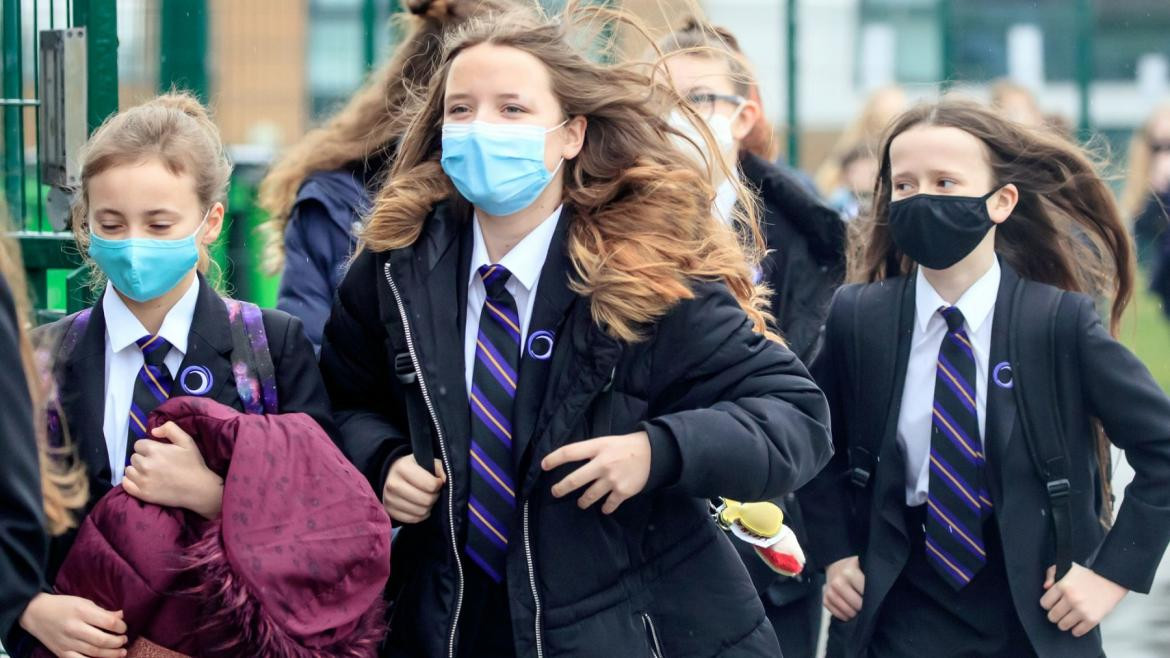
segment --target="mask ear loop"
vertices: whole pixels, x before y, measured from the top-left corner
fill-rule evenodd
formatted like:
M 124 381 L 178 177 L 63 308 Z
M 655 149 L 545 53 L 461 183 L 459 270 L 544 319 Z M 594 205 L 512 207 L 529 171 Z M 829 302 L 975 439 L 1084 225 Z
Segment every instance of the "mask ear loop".
M 546 135 L 563 127 L 572 119 L 567 118 L 559 124 L 550 128 L 545 131 Z M 550 174 L 550 179 L 556 176 L 566 159 L 562 157 L 555 168 Z

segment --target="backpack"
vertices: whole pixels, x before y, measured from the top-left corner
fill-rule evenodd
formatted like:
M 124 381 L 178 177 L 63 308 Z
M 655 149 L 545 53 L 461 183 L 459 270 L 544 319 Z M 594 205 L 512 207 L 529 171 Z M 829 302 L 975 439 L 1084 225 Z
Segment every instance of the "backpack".
M 278 413 L 279 406 L 275 372 L 260 308 L 254 304 L 232 299 L 222 298 L 228 312 L 233 344 L 230 359 L 238 393 L 247 414 Z M 50 336 L 46 343 L 56 348 L 48 351 L 51 361 L 57 364 L 65 363 L 86 331 L 93 309 L 87 308 L 66 318 L 56 336 Z M 51 446 L 64 446 L 64 428 L 56 398 L 56 385 L 51 390 L 47 413 L 48 435 Z M 55 384 L 57 377 L 50 380 Z
M 1075 426 L 1076 419 L 1063 418 L 1061 400 L 1072 392 L 1064 391 L 1056 376 L 1056 355 L 1073 348 L 1077 339 L 1076 305 L 1065 302 L 1065 290 L 1021 279 L 1012 291 L 1011 308 L 1012 328 L 1008 343 L 1010 368 L 1007 373 L 995 373 L 995 377 L 1007 377 L 1003 385 L 1011 388 L 1022 418 L 1024 436 L 1034 469 L 1047 491 L 1058 581 L 1069 571 L 1072 561 L 1072 515 L 1070 495 L 1069 466 L 1065 434 L 1066 427 Z M 862 410 L 866 418 L 881 417 L 877 413 L 889 407 L 890 399 L 871 395 L 867 399 L 860 396 L 861 384 L 882 376 L 870 355 L 889 354 L 889 340 L 898 338 L 899 318 L 890 309 L 889 291 L 863 290 L 854 297 L 851 317 L 854 341 L 851 370 L 854 374 L 855 400 L 870 399 L 872 403 Z M 859 489 L 868 488 L 876 468 L 881 439 L 888 434 L 888 428 L 878 428 L 884 431 L 863 433 L 867 441 L 849 448 L 850 482 Z M 899 293 L 905 301 L 913 278 L 905 276 Z M 1109 499 L 1107 488 L 1103 499 Z

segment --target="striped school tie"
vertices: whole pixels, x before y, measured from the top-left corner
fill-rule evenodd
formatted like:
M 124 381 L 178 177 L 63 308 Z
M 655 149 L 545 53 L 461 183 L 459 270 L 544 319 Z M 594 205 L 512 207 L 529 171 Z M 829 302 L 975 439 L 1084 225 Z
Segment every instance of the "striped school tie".
M 472 468 L 469 505 L 469 529 L 465 550 L 469 558 L 497 583 L 502 582 L 515 502 L 511 427 L 513 404 L 516 393 L 521 339 L 520 323 L 515 302 L 504 286 L 512 275 L 501 265 L 485 265 L 477 271 L 488 293 L 481 311 L 477 337 L 470 398 L 471 416 L 470 460 Z
M 925 538 L 927 559 L 956 591 L 966 586 L 987 562 L 981 525 L 992 514 L 992 504 L 984 480 L 985 457 L 979 431 L 976 397 L 976 363 L 972 345 L 963 327 L 964 319 L 959 308 L 952 306 L 939 310 L 949 327 L 940 347 L 937 365 L 930 454 L 930 476 Z
M 126 454 L 126 464 L 129 465 L 135 441 L 148 437 L 147 426 L 149 413 L 169 398 L 173 385 L 171 373 L 163 362 L 171 349 L 171 345 L 159 335 L 140 338 L 136 342 L 144 357 L 144 363 L 136 379 L 132 399 L 128 429 L 129 437 Z

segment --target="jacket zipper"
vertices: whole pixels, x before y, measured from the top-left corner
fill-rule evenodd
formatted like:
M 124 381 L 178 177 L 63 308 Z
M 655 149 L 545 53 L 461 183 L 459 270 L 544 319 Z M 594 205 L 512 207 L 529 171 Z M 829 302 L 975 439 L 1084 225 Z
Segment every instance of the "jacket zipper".
M 664 658 L 664 656 L 656 630 L 651 617 L 648 612 L 642 612 L 641 615 L 643 622 L 649 634 L 652 645 L 652 658 Z
M 533 555 L 530 542 L 529 525 L 529 501 L 525 500 L 523 506 L 523 534 L 524 548 L 528 571 L 529 582 L 534 599 L 535 607 L 534 627 L 537 658 L 543 658 L 542 629 L 542 606 L 536 582 Z
M 426 406 L 437 435 L 443 463 L 448 479 L 448 496 L 449 536 L 457 570 L 458 585 L 456 603 L 449 637 L 448 652 L 449 658 L 455 658 L 455 639 L 460 616 L 464 592 L 464 575 L 455 532 L 453 488 L 453 477 L 444 436 L 428 390 L 414 343 L 409 321 L 402 297 L 391 273 L 391 264 L 388 259 L 384 267 L 384 274 L 395 300 L 402 323 L 408 350 Z M 524 531 L 527 535 L 527 523 Z M 527 503 L 524 512 L 527 514 Z

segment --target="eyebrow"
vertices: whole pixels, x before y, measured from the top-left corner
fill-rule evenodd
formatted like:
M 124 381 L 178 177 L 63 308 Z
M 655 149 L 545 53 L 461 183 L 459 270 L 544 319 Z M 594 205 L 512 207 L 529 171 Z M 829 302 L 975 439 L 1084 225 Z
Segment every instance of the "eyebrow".
M 463 100 L 473 100 L 472 94 L 462 93 L 457 93 L 446 96 L 444 100 L 449 103 L 451 102 Z M 495 96 L 495 100 L 522 100 L 520 95 L 516 93 L 503 93 Z

